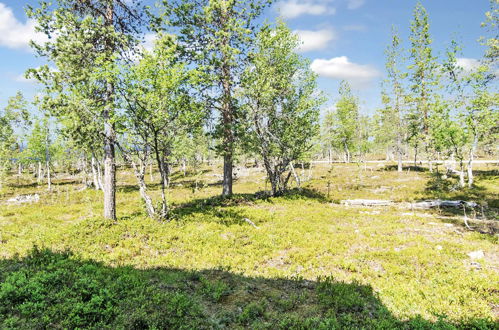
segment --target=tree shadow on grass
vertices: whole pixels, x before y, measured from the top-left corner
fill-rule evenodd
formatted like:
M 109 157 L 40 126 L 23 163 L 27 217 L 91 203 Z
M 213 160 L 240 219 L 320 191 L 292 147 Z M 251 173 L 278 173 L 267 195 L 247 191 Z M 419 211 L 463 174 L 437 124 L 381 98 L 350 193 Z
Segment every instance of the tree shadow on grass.
M 26 257 L 0 261 L 0 328 L 81 328 L 114 329 L 217 329 L 225 328 L 272 329 L 333 329 L 350 328 L 416 329 L 448 328 L 451 324 L 442 319 L 435 324 L 420 317 L 402 321 L 393 316 L 370 286 L 353 283 L 338 282 L 331 278 L 326 278 L 316 281 L 277 278 L 273 279 L 243 276 L 224 270 L 187 270 L 170 268 L 136 269 L 129 267 L 112 267 L 90 260 L 83 260 L 68 252 L 62 253 L 35 249 Z M 493 320 L 477 319 L 454 325 L 460 328 L 494 329 Z
M 251 205 L 259 198 L 254 194 L 235 194 L 230 197 L 216 196 L 205 198 L 194 199 L 182 204 L 172 205 L 170 216 L 177 221 L 186 221 L 194 216 L 195 221 L 205 221 L 212 222 L 214 221 L 225 225 L 242 224 L 245 222 L 246 217 L 243 211 L 235 208 L 236 206 Z
M 268 192 L 262 191 L 252 194 L 234 194 L 230 197 L 214 196 L 207 198 L 194 199 L 178 205 L 172 205 L 171 216 L 175 219 L 182 221 L 191 216 L 197 214 L 196 221 L 212 221 L 215 219 L 219 222 L 228 225 L 245 223 L 247 218 L 243 210 L 237 209 L 234 207 L 243 206 L 249 206 L 254 204 L 255 202 L 263 200 L 273 204 L 277 199 L 290 200 L 309 200 L 311 199 L 326 203 L 330 201 L 325 196 L 316 190 L 305 188 L 299 189 L 295 188 L 285 192 L 283 195 L 273 198 L 272 199 Z
M 450 207 L 437 209 L 439 213 L 444 216 L 451 217 L 456 216 L 474 219 L 478 218 L 491 219 L 497 219 L 499 214 L 499 202 L 497 194 L 492 193 L 485 188 L 476 184 L 471 187 L 460 188 L 458 184 L 458 179 L 453 177 L 444 178 L 438 173 L 432 173 L 427 183 L 425 189 L 425 199 L 436 199 L 460 201 L 468 201 L 478 203 L 474 208 L 468 207 L 464 204 L 462 208 L 456 208 Z M 470 220 L 471 222 L 475 222 L 473 229 L 479 232 L 493 234 L 497 232 L 497 224 Z M 476 182 L 493 175 L 487 171 L 485 173 L 477 171 L 475 176 Z M 460 225 L 468 229 L 464 221 L 453 221 L 452 223 Z

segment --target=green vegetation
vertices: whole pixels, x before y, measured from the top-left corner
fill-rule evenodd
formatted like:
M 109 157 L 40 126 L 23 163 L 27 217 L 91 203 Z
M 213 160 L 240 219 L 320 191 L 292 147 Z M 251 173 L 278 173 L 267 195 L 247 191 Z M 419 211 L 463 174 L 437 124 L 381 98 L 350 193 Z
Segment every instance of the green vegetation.
M 26 5 L 27 25 L 48 38 L 31 45 L 44 64 L 28 70 L 25 76 L 39 82 L 39 91 L 32 101 L 17 93 L 0 112 L 0 328 L 218 329 L 227 328 L 270 329 L 496 329 L 499 318 L 499 251 L 498 246 L 499 180 L 497 163 L 477 161 L 498 158 L 497 46 L 498 0 L 491 0 L 491 11 L 485 14 L 485 54 L 481 60 L 459 58 L 461 46 L 453 40 L 444 57 L 433 48 L 429 15 L 420 2 L 416 6 L 406 42 L 393 27 L 391 43 L 385 52 L 387 73 L 383 84 L 382 105 L 373 116 L 363 113 L 363 104 L 347 79 L 341 82 L 334 108 L 323 116 L 328 99 L 319 89 L 313 65 L 298 53 L 304 40 L 281 19 L 265 21 L 272 0 L 158 0 L 154 7 L 137 0 L 40 0 L 37 6 Z M 414 201 L 438 198 L 463 209 L 415 209 Z M 351 199 L 391 200 L 382 207 L 357 207 Z M 474 62 L 466 70 L 459 59 Z M 145 39 L 155 44 L 148 49 Z
M 456 189 L 458 178 L 438 179 L 425 171 L 419 172 L 405 168 L 401 174 L 383 164 L 367 170 L 354 164 L 312 167 L 312 180 L 303 183 L 301 191 L 294 189 L 280 197 L 260 198 L 255 192 L 265 189 L 264 171 L 250 168 L 247 176 L 241 175 L 235 184 L 236 194 L 232 199 L 217 197 L 219 184 L 213 176 L 216 167 L 199 172 L 174 172 L 171 191 L 173 221 L 163 223 L 147 218 L 131 170 L 119 171 L 118 197 L 120 211 L 116 222 L 99 217 L 102 207 L 101 191 L 79 191 L 80 185 L 69 179 L 54 180 L 51 194 L 42 186 L 30 185 L 26 175 L 19 185 L 12 176 L 3 199 L 21 192 L 42 194 L 40 203 L 31 205 L 1 205 L 0 218 L 0 325 L 17 328 L 45 327 L 144 328 L 280 328 L 284 329 L 379 328 L 494 328 L 497 317 L 498 248 L 497 236 L 465 230 L 462 215 L 435 211 L 412 211 L 407 209 L 350 207 L 333 203 L 346 198 L 396 198 L 405 201 L 434 197 L 457 198 L 464 192 Z M 497 217 L 497 167 L 478 168 L 476 185 L 465 193 L 469 198 L 485 203 L 488 218 Z M 497 221 L 471 221 L 472 226 L 485 230 L 497 230 Z M 466 253 L 481 250 L 485 259 L 471 260 Z M 150 194 L 160 195 L 160 187 L 148 181 Z M 258 229 L 248 224 L 245 218 L 254 222 Z

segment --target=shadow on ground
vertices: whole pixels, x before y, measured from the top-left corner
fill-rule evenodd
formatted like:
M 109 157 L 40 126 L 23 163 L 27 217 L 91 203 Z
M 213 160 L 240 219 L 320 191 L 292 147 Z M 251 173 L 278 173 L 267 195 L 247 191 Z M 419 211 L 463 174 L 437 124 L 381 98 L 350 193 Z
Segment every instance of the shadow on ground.
M 329 277 L 316 282 L 297 279 L 269 279 L 237 275 L 226 270 L 189 271 L 180 269 L 162 268 L 143 270 L 126 267 L 111 267 L 89 260 L 82 260 L 68 252 L 62 253 L 35 249 L 26 257 L 0 261 L 0 328 L 55 328 L 186 329 L 254 328 L 265 329 L 333 329 L 342 328 L 425 329 L 450 327 L 444 320 L 434 323 L 420 317 L 403 321 L 394 317 L 382 303 L 370 286 L 335 281 Z M 456 324 L 461 328 L 473 328 L 492 329 L 494 325 L 491 320 L 471 320 L 464 324 Z
M 171 214 L 172 218 L 180 221 L 185 220 L 190 216 L 196 215 L 203 215 L 199 220 L 197 217 L 196 221 L 213 221 L 214 218 L 220 223 L 227 225 L 240 224 L 244 223 L 247 217 L 243 210 L 234 208 L 238 206 L 249 206 L 254 204 L 255 202 L 263 200 L 272 203 L 273 199 L 268 192 L 261 191 L 253 194 L 235 194 L 230 197 L 216 196 L 205 198 L 194 199 L 184 203 L 172 206 Z M 285 192 L 284 194 L 276 198 L 287 200 L 315 200 L 325 203 L 330 201 L 325 196 L 316 190 L 305 188 L 299 189 L 295 188 Z
M 475 184 L 470 187 L 460 188 L 458 185 L 458 179 L 454 177 L 443 178 L 439 173 L 434 173 L 430 175 L 424 191 L 426 199 L 460 200 L 465 201 L 471 201 L 477 203 L 477 207 L 473 208 L 463 206 L 463 208 L 442 208 L 437 211 L 444 216 L 456 216 L 469 218 L 470 222 L 474 222 L 473 230 L 484 233 L 497 233 L 498 229 L 497 221 L 480 221 L 486 219 L 490 220 L 498 219 L 499 211 L 499 202 L 497 194 L 492 193 L 482 186 Z M 475 171 L 475 183 L 485 179 L 498 178 L 494 174 L 495 171 Z M 463 220 L 452 223 L 458 224 L 468 229 Z

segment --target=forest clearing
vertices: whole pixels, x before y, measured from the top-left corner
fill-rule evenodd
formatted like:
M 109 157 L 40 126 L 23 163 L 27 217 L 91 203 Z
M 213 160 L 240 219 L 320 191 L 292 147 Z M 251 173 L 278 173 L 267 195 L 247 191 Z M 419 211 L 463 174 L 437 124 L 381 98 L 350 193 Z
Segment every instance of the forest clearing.
M 399 174 L 389 163 L 379 163 L 367 170 L 357 164 L 321 164 L 312 166 L 312 173 L 296 169 L 304 180 L 301 191 L 295 187 L 284 196 L 264 198 L 255 193 L 265 188 L 265 172 L 260 168 L 242 168 L 235 183 L 235 196 L 226 200 L 219 197 L 220 166 L 204 167 L 196 172 L 174 171 L 171 191 L 173 220 L 161 224 L 144 216 L 140 197 L 129 169 L 118 171 L 118 220 L 111 223 L 99 217 L 102 207 L 101 192 L 85 189 L 73 177 L 62 174 L 54 180 L 52 193 L 48 193 L 45 185 L 38 187 L 30 179 L 10 177 L 9 192 L 3 196 L 0 214 L 1 252 L 0 281 L 10 284 L 0 291 L 0 305 L 7 306 L 20 299 L 28 299 L 34 305 L 20 305 L 12 315 L 30 315 L 22 324 L 15 316 L 2 322 L 28 327 L 59 319 L 61 327 L 107 324 L 113 327 L 209 327 L 294 328 L 429 328 L 453 325 L 492 329 L 498 317 L 499 248 L 497 242 L 498 187 L 497 164 L 482 165 L 477 172 L 477 186 L 464 192 L 451 189 L 458 184 L 456 178 L 442 179 L 427 172 L 408 168 Z M 465 227 L 462 210 L 414 210 L 396 207 L 365 207 L 341 205 L 339 201 L 349 199 L 389 199 L 400 203 L 439 198 L 475 200 L 486 208 L 483 215 L 479 209 L 475 218 L 468 209 L 470 230 Z M 39 202 L 4 206 L 13 193 L 40 194 Z M 158 186 L 147 176 L 152 193 L 159 194 Z M 98 300 L 84 300 L 83 292 L 97 296 Z M 69 285 L 64 278 L 79 282 L 75 288 Z M 25 286 L 36 290 L 29 293 L 22 290 Z
M 0 295 L 0 329 L 499 329 L 499 0 L 402 0 L 0 0 Z

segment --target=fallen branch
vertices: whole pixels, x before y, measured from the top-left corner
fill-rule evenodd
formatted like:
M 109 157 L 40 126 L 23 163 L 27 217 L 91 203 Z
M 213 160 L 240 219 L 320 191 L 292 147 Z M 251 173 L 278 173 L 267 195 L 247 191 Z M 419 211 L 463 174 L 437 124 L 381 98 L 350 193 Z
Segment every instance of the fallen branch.
M 256 229 L 259 229 L 259 227 L 249 219 L 247 218 L 243 218 L 243 220 L 252 226 Z
M 370 200 L 360 199 L 357 199 L 353 200 L 345 200 L 341 201 L 341 204 L 345 205 L 364 206 L 388 206 L 393 204 L 393 202 L 389 200 Z
M 464 207 L 473 208 L 477 207 L 477 203 L 473 202 L 469 202 L 458 200 L 459 201 L 439 200 L 429 200 L 425 201 L 413 203 L 410 204 L 412 208 L 420 209 L 441 208 L 439 207 L 450 208 L 456 208 L 460 209 Z
M 409 203 L 396 203 L 390 200 L 379 200 L 357 199 L 351 200 L 344 200 L 340 202 L 342 205 L 363 206 L 370 206 L 374 207 L 379 206 L 397 206 L 408 207 L 412 209 L 420 209 L 443 208 L 455 208 L 459 209 L 468 208 L 472 209 L 476 208 L 478 204 L 474 202 L 469 202 L 458 200 L 459 201 L 441 200 L 428 200 L 419 202 Z

